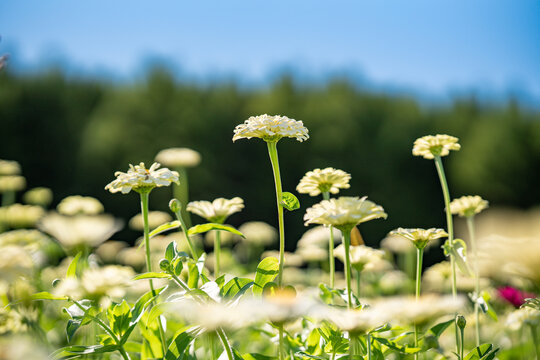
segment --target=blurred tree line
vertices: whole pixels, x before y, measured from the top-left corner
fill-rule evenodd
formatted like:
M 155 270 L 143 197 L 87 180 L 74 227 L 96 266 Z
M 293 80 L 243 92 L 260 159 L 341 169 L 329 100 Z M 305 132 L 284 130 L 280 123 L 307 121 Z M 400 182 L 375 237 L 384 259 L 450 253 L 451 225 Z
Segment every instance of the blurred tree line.
M 304 143 L 285 138 L 278 144 L 284 191 L 295 192 L 296 185 L 306 171 L 331 166 L 352 173 L 351 188 L 340 194 L 352 196 L 367 196 L 385 208 L 390 217 L 385 221 L 374 221 L 361 226 L 366 243 L 376 246 L 386 233 L 396 227 L 445 227 L 440 187 L 433 161 L 411 156 L 413 140 L 423 135 L 445 133 L 459 137 L 463 149 L 444 159 L 452 196 L 479 194 L 493 205 L 534 206 L 540 201 L 540 112 L 521 108 L 512 100 L 496 106 L 478 102 L 474 98 L 456 99 L 452 104 L 426 106 L 411 98 L 372 93 L 361 89 L 346 80 L 336 79 L 322 86 L 300 86 L 289 76 L 284 76 L 267 88 L 243 89 L 233 83 L 205 85 L 177 81 L 166 69 L 157 68 L 149 72 L 145 81 L 134 84 L 112 84 L 102 80 L 68 78 L 58 71 L 35 75 L 17 76 L 5 71 L 0 74 L 0 119 L 1 125 L 0 158 L 20 161 L 29 187 L 44 186 L 53 188 L 56 203 L 69 194 L 93 195 L 103 202 L 108 211 L 126 220 L 138 211 L 138 196 L 131 194 L 123 196 L 106 192 L 103 187 L 113 179 L 115 170 L 126 171 L 129 163 L 145 162 L 149 166 L 159 150 L 170 147 L 189 147 L 200 152 L 203 159 L 200 167 L 189 169 L 191 200 L 211 200 L 217 197 L 241 196 L 247 205 L 244 211 L 231 217 L 230 223 L 238 226 L 244 221 L 263 220 L 277 226 L 272 172 L 265 144 L 256 138 L 232 143 L 233 128 L 250 116 L 264 113 L 285 115 L 304 122 L 310 133 L 310 139 Z M 300 194 L 301 210 L 285 215 L 289 249 L 305 230 L 302 218 L 306 208 L 318 200 Z M 166 211 L 171 189 L 156 189 L 151 196 L 151 208 Z

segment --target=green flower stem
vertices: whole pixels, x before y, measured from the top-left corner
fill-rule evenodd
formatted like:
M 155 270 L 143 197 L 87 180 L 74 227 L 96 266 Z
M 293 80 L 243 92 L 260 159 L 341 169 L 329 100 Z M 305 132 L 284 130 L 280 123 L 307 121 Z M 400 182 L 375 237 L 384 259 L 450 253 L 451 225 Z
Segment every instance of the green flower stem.
M 185 168 L 181 167 L 174 168 L 179 174 L 179 185 L 172 184 L 173 190 L 173 196 L 178 199 L 180 203 L 184 205 L 181 210 L 182 216 L 188 226 L 188 228 L 192 226 L 190 215 L 186 208 L 189 201 L 189 189 L 187 172 Z
M 351 359 L 357 358 L 360 353 L 360 340 L 357 333 L 349 333 L 349 338 L 350 336 L 349 343 L 349 354 Z
M 349 231 L 345 230 L 341 230 L 342 232 L 344 242 L 345 252 L 345 270 L 347 290 L 348 302 L 348 309 L 352 309 L 352 302 L 351 275 L 350 252 L 350 228 Z
M 372 359 L 371 342 L 371 336 L 369 333 L 366 335 L 367 345 L 367 352 L 368 360 L 370 360 Z
M 361 295 L 361 270 L 356 269 L 356 278 L 357 294 L 358 299 Z
M 459 329 L 460 333 L 460 343 L 459 350 L 460 348 L 459 354 L 459 358 L 460 360 L 463 359 L 464 351 L 464 328 L 460 327 Z
M 281 204 L 282 192 L 281 179 L 280 174 L 278 157 L 277 148 L 277 142 L 267 142 L 267 145 L 274 176 L 277 204 L 278 215 L 279 233 L 279 251 L 280 249 L 279 260 L 278 285 L 280 288 L 283 284 L 284 250 L 285 252 L 285 241 L 284 224 L 283 205 Z
M 278 332 L 278 341 L 279 345 L 278 350 L 278 359 L 280 360 L 284 360 L 285 356 L 284 357 L 285 352 L 284 341 L 283 342 L 284 334 L 284 329 L 282 323 L 279 327 Z
M 101 327 L 103 328 L 119 347 L 118 350 L 121 354 L 124 360 L 130 360 L 130 358 L 123 346 L 123 343 L 117 337 L 110 327 L 103 322 L 102 320 L 97 317 L 86 315 L 88 316 L 96 323 Z M 80 309 L 85 313 L 86 313 L 87 309 L 81 305 L 78 301 L 75 300 L 70 298 L 69 300 L 71 301 Z
M 532 324 L 529 324 L 533 341 L 533 344 L 535 349 L 536 359 L 539 360 L 540 360 L 540 355 L 538 337 L 536 325 Z
M 214 267 L 214 277 L 217 279 L 220 275 L 220 245 L 221 241 L 220 236 L 220 232 L 218 229 L 215 233 L 214 250 L 214 258 L 215 262 Z
M 335 281 L 335 261 L 333 252 L 334 250 L 334 240 L 333 227 L 329 226 L 330 235 L 329 242 L 329 257 L 330 279 L 330 287 L 334 289 Z M 323 199 L 325 200 L 329 200 L 330 196 L 329 192 L 323 192 Z
M 144 237 L 146 257 L 147 272 L 152 272 L 151 263 L 150 243 L 148 214 L 149 210 L 148 206 L 149 198 L 149 192 L 140 192 L 141 202 L 141 210 L 143 218 L 144 232 Z M 158 315 L 158 325 L 163 354 L 166 354 L 167 348 L 166 340 L 165 335 L 160 317 Z M 152 279 L 149 279 L 149 283 L 151 291 L 153 296 L 157 296 L 154 288 Z M 155 299 L 153 301 L 154 305 L 156 304 Z
M 15 191 L 7 191 L 2 194 L 2 206 L 7 206 L 11 205 L 15 203 Z
M 175 214 L 181 225 L 182 230 L 187 241 L 190 252 L 194 260 L 198 259 L 197 253 L 191 240 L 189 235 L 188 234 L 188 228 L 186 223 L 182 215 L 181 210 L 179 210 L 175 212 Z
M 451 246 L 454 242 L 453 225 L 453 221 L 451 212 L 450 207 L 450 196 L 447 182 L 441 158 L 440 156 L 435 156 L 434 158 L 442 189 L 444 199 L 447 223 L 448 239 Z M 456 264 L 456 262 L 453 254 L 451 252 L 450 256 L 451 266 L 452 288 L 452 295 L 455 300 L 457 297 Z M 456 352 L 459 352 L 459 339 L 457 323 L 455 325 L 456 348 Z
M 421 279 L 423 259 L 423 253 L 424 249 L 417 248 L 416 274 L 416 284 L 415 297 L 416 301 L 418 301 L 420 296 L 421 290 Z M 416 323 L 414 326 L 415 343 L 415 347 L 418 347 L 418 327 Z M 418 359 L 418 353 L 415 353 L 414 356 L 415 359 Z
M 466 218 L 467 225 L 474 258 L 475 285 L 475 290 L 477 298 L 480 296 L 479 279 L 479 273 L 477 251 L 477 247 L 475 237 L 474 221 L 474 217 L 472 216 Z M 476 321 L 475 328 L 476 342 L 476 346 L 480 346 L 480 335 L 479 312 L 479 304 L 477 300 L 475 300 L 474 308 L 474 312 Z

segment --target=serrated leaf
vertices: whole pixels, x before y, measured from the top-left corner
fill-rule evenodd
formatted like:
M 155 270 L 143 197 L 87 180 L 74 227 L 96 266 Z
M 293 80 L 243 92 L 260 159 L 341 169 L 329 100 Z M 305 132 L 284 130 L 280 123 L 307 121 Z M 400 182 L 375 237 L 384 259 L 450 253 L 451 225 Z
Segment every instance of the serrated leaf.
M 74 258 L 71 262 L 67 270 L 66 274 L 66 278 L 77 278 L 76 273 L 78 262 L 82 255 L 82 252 L 78 252 Z
M 66 296 L 60 296 L 54 295 L 48 292 L 41 292 L 30 295 L 31 300 L 68 300 L 68 297 Z
M 224 224 L 212 223 L 207 223 L 203 224 L 195 225 L 188 230 L 188 235 L 193 235 L 207 232 L 213 230 L 227 231 L 245 238 L 245 236 L 238 230 L 232 226 Z
M 158 278 L 165 278 L 170 279 L 171 277 L 171 275 L 163 272 L 148 272 L 136 276 L 133 280 L 137 280 Z
M 299 201 L 296 196 L 289 192 L 283 192 L 281 197 L 281 201 L 280 202 L 283 207 L 290 211 L 292 211 L 296 210 L 300 208 L 300 204 Z
M 263 290 L 266 284 L 274 280 L 278 274 L 279 268 L 279 260 L 274 257 L 267 257 L 258 264 L 256 271 L 256 274 L 252 290 L 253 294 L 259 296 L 263 293 Z
M 149 237 L 151 238 L 166 231 L 174 229 L 179 228 L 181 225 L 180 221 L 176 220 L 174 221 L 168 222 L 159 226 L 153 230 L 149 233 Z

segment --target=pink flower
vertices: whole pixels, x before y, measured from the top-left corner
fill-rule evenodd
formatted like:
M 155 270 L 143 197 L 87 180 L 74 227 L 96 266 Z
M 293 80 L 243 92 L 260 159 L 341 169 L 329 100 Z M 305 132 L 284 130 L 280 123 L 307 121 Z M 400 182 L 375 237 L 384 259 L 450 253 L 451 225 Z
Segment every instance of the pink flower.
M 515 288 L 508 286 L 504 286 L 506 287 L 498 288 L 497 291 L 499 296 L 511 304 L 515 307 L 518 308 L 524 303 L 526 298 L 534 298 L 537 296 L 532 293 L 528 293 Z

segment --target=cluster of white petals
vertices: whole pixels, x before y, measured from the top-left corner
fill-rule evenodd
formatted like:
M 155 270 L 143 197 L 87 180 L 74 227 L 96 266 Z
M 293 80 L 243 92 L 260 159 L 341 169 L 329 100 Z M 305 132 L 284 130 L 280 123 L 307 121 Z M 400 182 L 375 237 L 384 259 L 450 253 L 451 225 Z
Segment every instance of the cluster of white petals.
M 438 229 L 434 228 L 426 229 L 415 228 L 413 229 L 399 228 L 390 232 L 391 235 L 398 235 L 403 237 L 413 242 L 413 243 L 417 248 L 422 249 L 427 245 L 430 241 L 442 238 L 448 237 L 448 234 L 442 229 Z
M 279 141 L 282 137 L 288 137 L 295 138 L 301 142 L 309 138 L 308 129 L 304 126 L 302 121 L 297 121 L 284 116 L 277 115 L 273 116 L 265 114 L 264 115 L 252 116 L 243 123 L 244 124 L 237 125 L 234 131 L 233 141 L 244 138 L 260 138 L 266 141 L 273 142 Z
M 439 134 L 434 136 L 431 135 L 422 137 L 415 140 L 412 152 L 413 156 L 421 156 L 427 159 L 434 159 L 435 156 L 440 157 L 449 155 L 450 150 L 460 150 L 461 146 L 458 142 L 458 138 L 448 135 L 443 135 Z
M 207 201 L 195 201 L 188 203 L 186 210 L 206 219 L 208 222 L 222 223 L 232 214 L 241 211 L 244 207 L 244 202 L 242 198 L 238 197 L 231 198 L 233 199 L 217 198 L 211 202 Z
M 256 246 L 264 246 L 273 244 L 277 240 L 278 234 L 276 229 L 272 226 L 265 222 L 259 221 L 252 221 L 244 223 L 238 229 L 246 238 L 238 237 L 239 240 Z
M 16 204 L 4 207 L 0 207 L 0 223 L 8 227 L 13 228 L 25 228 L 34 226 L 45 214 L 45 210 L 40 206 L 28 205 Z
M 38 205 L 46 207 L 52 202 L 53 198 L 53 194 L 51 189 L 44 187 L 37 187 L 27 191 L 23 196 L 23 199 L 26 204 L 34 205 Z
M 310 247 L 314 246 L 327 248 L 330 238 L 330 232 L 329 227 L 322 226 L 316 226 L 308 230 L 304 233 L 300 239 L 297 244 L 298 247 Z M 338 229 L 332 228 L 334 239 L 334 243 L 338 243 L 341 242 L 341 233 Z
M 149 169 L 145 169 L 145 164 L 141 162 L 140 164 L 134 166 L 130 164 L 130 168 L 126 173 L 118 171 L 114 173 L 117 178 L 107 185 L 104 190 L 108 190 L 112 193 L 120 192 L 126 194 L 133 190 L 139 192 L 149 191 L 155 187 L 168 186 L 173 182 L 178 184 L 179 182 L 178 178 L 179 176 L 178 172 L 163 168 L 159 169 L 160 165 L 159 163 L 153 163 Z
M 20 164 L 17 161 L 5 160 L 0 159 L 0 174 L 1 176 L 10 175 L 16 175 L 20 174 L 21 170 Z
M 6 176 L 0 176 L 0 192 L 14 191 L 18 191 L 23 190 L 26 186 L 26 180 L 23 176 L 15 175 L 10 175 Z
M 304 217 L 305 225 L 314 224 L 332 225 L 338 228 L 345 226 L 353 226 L 368 221 L 379 218 L 386 218 L 387 216 L 382 207 L 368 200 L 367 197 L 341 197 L 337 199 L 324 200 L 310 208 L 308 208 Z
M 488 201 L 484 200 L 480 196 L 476 195 L 477 196 L 463 196 L 450 202 L 450 209 L 452 214 L 456 215 L 456 214 L 462 217 L 470 217 L 475 215 L 479 213 L 488 207 Z
M 513 331 L 517 331 L 521 329 L 525 325 L 529 325 L 532 327 L 538 327 L 540 324 L 540 311 L 529 307 L 524 307 L 515 310 L 508 315 L 505 323 L 506 327 Z
M 160 151 L 156 156 L 155 160 L 160 163 L 166 166 L 174 168 L 181 167 L 194 167 L 200 164 L 201 160 L 201 156 L 199 152 L 188 148 L 169 148 Z
M 360 271 L 369 269 L 369 267 L 374 267 L 379 263 L 383 261 L 384 253 L 383 251 L 376 249 L 363 245 L 357 245 L 355 246 L 350 246 L 349 252 L 351 264 L 354 268 Z M 334 252 L 334 256 L 338 258 L 342 263 L 345 263 L 345 248 L 342 243 L 335 248 Z
M 346 189 L 350 187 L 349 182 L 351 178 L 351 175 L 341 170 L 329 167 L 322 170 L 318 168 L 308 172 L 304 176 L 300 181 L 296 188 L 299 193 L 307 193 L 311 196 L 316 196 L 322 193 L 329 192 L 336 195 L 340 189 Z
M 57 209 L 59 213 L 66 215 L 75 215 L 80 214 L 91 215 L 95 215 L 103 212 L 104 208 L 101 202 L 95 198 L 86 196 L 75 195 L 73 196 L 69 196 L 65 198 L 58 204 Z
M 163 224 L 171 221 L 173 219 L 169 213 L 160 211 L 148 211 L 148 223 L 151 230 Z M 141 213 L 138 213 L 129 220 L 129 227 L 134 230 L 141 231 L 144 229 L 143 217 Z

